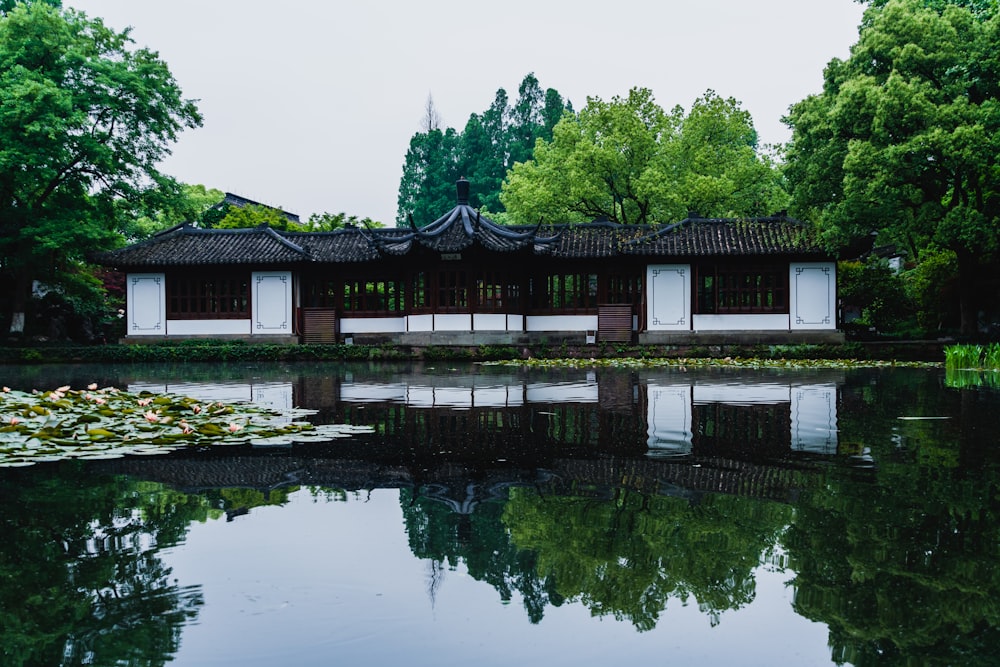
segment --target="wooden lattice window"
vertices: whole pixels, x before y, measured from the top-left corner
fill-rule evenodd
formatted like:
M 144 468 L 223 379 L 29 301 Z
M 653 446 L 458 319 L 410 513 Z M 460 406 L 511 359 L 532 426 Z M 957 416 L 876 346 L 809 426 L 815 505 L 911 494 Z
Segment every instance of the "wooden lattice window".
M 397 313 L 404 310 L 404 289 L 401 281 L 389 279 L 346 279 L 344 285 L 343 308 L 345 312 L 356 313 Z
M 764 267 L 729 267 L 714 265 L 698 267 L 696 303 L 696 312 L 702 314 L 763 313 L 788 313 L 788 268 Z
M 465 270 L 443 270 L 437 272 L 437 311 L 442 312 L 468 312 L 469 306 L 469 292 Z
M 519 296 L 519 285 L 512 281 L 512 277 L 505 272 L 495 272 L 490 271 L 479 274 L 475 283 L 476 311 L 481 312 L 512 312 L 518 308 Z
M 595 311 L 597 307 L 598 279 L 596 274 L 586 273 L 565 273 L 563 274 L 553 274 L 532 279 L 531 284 L 531 296 L 532 310 L 536 312 L 571 313 Z
M 167 319 L 250 319 L 250 301 L 249 276 L 217 275 L 202 274 L 197 276 L 171 276 L 166 285 Z

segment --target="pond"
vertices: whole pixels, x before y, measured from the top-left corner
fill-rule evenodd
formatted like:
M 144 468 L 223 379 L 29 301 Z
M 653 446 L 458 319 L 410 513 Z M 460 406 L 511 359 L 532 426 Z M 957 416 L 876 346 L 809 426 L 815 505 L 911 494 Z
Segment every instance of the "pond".
M 107 460 L 55 462 L 0 470 L 0 648 L 4 665 L 303 665 L 404 663 L 410 665 L 609 664 L 792 665 L 993 664 L 1000 651 L 1000 485 L 999 392 L 988 388 L 950 388 L 941 369 L 525 369 L 440 365 L 309 364 L 305 365 L 47 366 L 2 368 L 2 384 L 21 389 L 99 385 L 315 410 L 313 422 L 372 426 L 372 431 L 327 443 L 274 447 L 228 446 Z

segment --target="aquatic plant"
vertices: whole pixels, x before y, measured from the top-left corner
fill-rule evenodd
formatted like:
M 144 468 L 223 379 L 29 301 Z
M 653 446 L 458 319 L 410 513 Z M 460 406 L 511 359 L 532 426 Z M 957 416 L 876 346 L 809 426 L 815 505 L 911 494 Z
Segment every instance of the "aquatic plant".
M 301 442 L 325 441 L 371 431 L 368 427 L 344 425 L 314 425 L 301 419 L 315 411 L 298 410 L 278 411 L 246 403 L 228 404 L 168 394 L 131 393 L 112 387 L 99 388 L 92 384 L 84 390 L 74 390 L 67 385 L 50 391 L 19 391 L 4 387 L 0 395 L 0 467 L 25 466 L 40 462 L 68 459 L 103 459 L 134 455 L 162 454 L 189 446 L 249 444 L 258 446 L 289 445 Z

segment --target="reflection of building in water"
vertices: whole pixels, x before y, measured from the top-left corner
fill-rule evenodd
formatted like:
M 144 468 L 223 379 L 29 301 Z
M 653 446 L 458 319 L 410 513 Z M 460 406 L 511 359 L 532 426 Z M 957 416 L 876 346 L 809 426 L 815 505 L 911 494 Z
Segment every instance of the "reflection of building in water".
M 351 372 L 300 378 L 293 382 L 265 381 L 256 382 L 178 383 L 134 382 L 127 386 L 132 391 L 148 390 L 193 396 L 204 400 L 249 401 L 280 410 L 303 407 L 320 410 L 319 421 L 372 425 L 389 452 L 403 444 L 417 455 L 449 455 L 463 458 L 564 454 L 583 451 L 674 457 L 775 458 L 798 452 L 831 455 L 837 453 L 837 374 L 811 374 L 763 376 L 759 372 L 714 374 L 662 371 L 643 376 L 617 371 L 567 369 L 539 375 L 524 375 L 514 372 L 418 374 L 405 373 L 394 377 L 360 377 Z
M 827 455 L 835 454 L 837 450 L 836 384 L 832 382 L 815 384 L 743 382 L 669 382 L 650 380 L 646 387 L 649 455 L 654 456 L 779 456 L 790 451 L 808 452 Z

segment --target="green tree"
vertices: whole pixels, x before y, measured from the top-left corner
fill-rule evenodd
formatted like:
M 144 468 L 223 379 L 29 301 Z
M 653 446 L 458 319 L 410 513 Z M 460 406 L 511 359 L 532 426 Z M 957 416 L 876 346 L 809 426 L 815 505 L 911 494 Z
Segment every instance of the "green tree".
M 384 227 L 383 223 L 374 220 L 368 217 L 360 218 L 354 215 L 348 216 L 345 212 L 341 212 L 334 214 L 327 212 L 319 214 L 312 214 L 309 218 L 306 227 L 307 231 L 333 231 L 350 226 L 370 228 L 379 228 Z
M 823 92 L 793 105 L 786 120 L 793 130 L 786 169 L 795 211 L 819 223 L 832 249 L 877 231 L 879 243 L 897 243 L 917 259 L 921 250 L 932 244 L 955 253 L 960 284 L 961 330 L 969 334 L 977 329 L 978 283 L 997 249 L 1000 218 L 1000 56 L 996 47 L 1000 39 L 1000 19 L 995 12 L 978 12 L 957 3 L 939 3 L 922 0 L 890 0 L 867 9 L 859 37 L 847 61 L 834 60 L 826 67 Z
M 303 231 L 307 228 L 293 222 L 280 210 L 269 206 L 252 204 L 243 206 L 228 206 L 224 216 L 215 224 L 215 228 L 227 229 L 253 228 L 265 223 L 275 229 L 286 231 Z
M 157 232 L 182 223 L 201 221 L 203 216 L 215 205 L 224 199 L 226 193 L 198 184 L 173 183 L 149 193 L 145 198 L 147 210 L 146 214 L 136 217 L 133 224 L 125 230 L 126 238 L 131 241 L 141 240 Z
M 423 133 L 416 134 L 411 138 L 410 145 L 405 157 L 398 198 L 397 225 L 407 225 L 409 215 L 417 226 L 424 226 L 455 206 L 455 193 L 454 184 L 462 174 L 460 168 L 459 135 L 453 128 L 441 129 L 436 128 Z
M 518 98 L 512 103 L 505 88 L 498 89 L 489 108 L 482 112 L 471 114 L 463 130 L 459 132 L 451 128 L 441 129 L 439 117 L 429 97 L 422 124 L 422 131 L 412 136 L 399 187 L 397 223 L 403 224 L 410 213 L 418 225 L 427 224 L 454 206 L 454 181 L 463 175 L 471 182 L 470 204 L 493 213 L 502 213 L 504 208 L 500 198 L 501 185 L 508 171 L 516 162 L 531 159 L 537 138 L 551 138 L 552 130 L 565 111 L 572 108 L 554 88 L 543 90 L 532 72 L 524 77 L 518 89 Z
M 128 31 L 117 32 L 75 10 L 61 10 L 44 3 L 17 4 L 0 18 L 0 270 L 10 292 L 10 332 L 22 334 L 26 308 L 35 279 L 57 286 L 83 266 L 87 253 L 119 244 L 125 220 L 141 205 L 142 195 L 171 180 L 156 168 L 181 130 L 200 125 L 201 118 L 193 102 L 185 99 L 164 62 L 150 49 L 134 49 Z
M 615 222 L 642 224 L 682 219 L 687 211 L 695 209 L 702 216 L 764 215 L 782 207 L 786 200 L 778 171 L 770 158 L 759 149 L 751 118 L 734 99 L 722 99 L 710 90 L 695 102 L 687 116 L 680 106 L 667 113 L 658 105 L 649 89 L 633 88 L 625 98 L 617 97 L 608 102 L 592 97 L 578 115 L 564 114 L 553 130 L 552 141 L 538 140 L 533 160 L 515 165 L 503 185 L 501 199 L 513 219 L 524 224 L 542 220 L 578 222 L 601 217 Z

